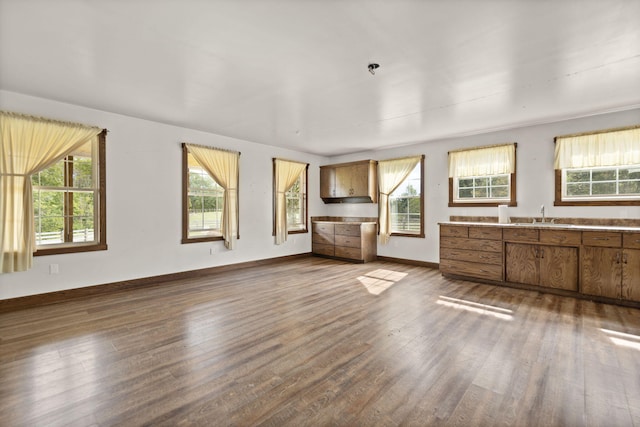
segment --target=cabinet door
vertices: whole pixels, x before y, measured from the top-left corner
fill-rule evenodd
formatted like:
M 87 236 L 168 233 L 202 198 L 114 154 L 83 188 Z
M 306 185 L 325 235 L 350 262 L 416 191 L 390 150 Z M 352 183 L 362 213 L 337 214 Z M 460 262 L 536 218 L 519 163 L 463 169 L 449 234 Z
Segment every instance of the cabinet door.
M 520 244 L 512 243 L 506 243 L 506 280 L 510 282 L 534 285 L 539 285 L 539 280 L 538 249 L 537 245 Z
M 640 301 L 640 250 L 632 249 L 623 249 L 623 260 L 622 269 L 623 273 L 622 280 L 622 298 L 627 300 Z
M 346 166 L 340 166 L 335 168 L 335 197 L 363 197 L 369 195 L 369 163 L 363 163 Z
M 539 246 L 539 253 L 540 279 L 540 286 L 576 291 L 578 287 L 578 252 L 577 248 L 569 247 L 545 246 Z
M 622 278 L 621 249 L 601 247 L 583 246 L 581 253 L 581 270 L 582 274 L 581 285 L 581 292 L 585 294 L 617 298 L 621 298 L 621 282 Z
M 330 167 L 321 167 L 320 170 L 320 198 L 328 198 L 335 197 L 335 169 Z

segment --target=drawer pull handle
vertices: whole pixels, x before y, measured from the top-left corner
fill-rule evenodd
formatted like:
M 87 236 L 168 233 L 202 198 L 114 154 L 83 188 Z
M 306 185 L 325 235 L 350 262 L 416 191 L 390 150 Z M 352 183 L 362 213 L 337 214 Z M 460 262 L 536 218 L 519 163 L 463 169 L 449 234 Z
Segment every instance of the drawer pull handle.
M 636 239 L 635 242 L 636 243 L 640 243 L 640 239 Z
M 596 240 L 607 241 L 610 239 L 607 237 L 593 237 L 592 240 Z
M 623 263 L 626 264 L 628 263 L 627 256 L 626 252 L 623 256 Z
M 620 264 L 620 252 L 617 252 L 616 255 L 616 264 Z

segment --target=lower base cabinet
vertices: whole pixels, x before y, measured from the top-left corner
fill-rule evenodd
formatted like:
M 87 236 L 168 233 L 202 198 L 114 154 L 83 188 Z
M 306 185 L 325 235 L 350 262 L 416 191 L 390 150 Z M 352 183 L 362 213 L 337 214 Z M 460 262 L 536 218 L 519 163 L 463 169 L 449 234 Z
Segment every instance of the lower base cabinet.
M 581 292 L 585 294 L 632 301 L 640 301 L 640 250 L 634 249 L 627 249 L 584 246 L 582 250 L 581 260 L 582 272 Z
M 506 259 L 506 281 L 510 282 L 575 291 L 578 291 L 578 249 L 573 247 L 565 247 L 510 243 L 505 243 Z
M 364 222 L 344 222 L 314 221 L 312 224 L 312 253 L 319 255 L 344 259 L 351 260 L 358 262 L 367 262 L 377 260 L 377 227 L 376 223 Z

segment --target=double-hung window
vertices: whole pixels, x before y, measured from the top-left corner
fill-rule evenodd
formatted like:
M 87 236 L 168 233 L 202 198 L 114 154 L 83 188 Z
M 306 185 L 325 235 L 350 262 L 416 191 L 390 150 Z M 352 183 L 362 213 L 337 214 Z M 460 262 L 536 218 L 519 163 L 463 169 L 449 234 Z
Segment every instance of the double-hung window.
M 33 201 L 36 250 L 35 255 L 41 255 L 102 249 L 106 248 L 105 176 L 105 164 L 104 160 L 105 144 L 105 131 L 96 138 L 79 147 L 51 166 L 31 176 Z
M 190 243 L 219 240 L 224 240 L 227 249 L 234 249 L 235 241 L 239 238 L 238 219 L 238 199 L 239 161 L 240 153 L 226 150 L 192 144 L 182 143 L 183 157 L 183 208 L 182 243 Z
M 555 137 L 555 205 L 640 205 L 640 127 L 635 127 L 572 135 Z
M 415 156 L 379 161 L 377 166 L 378 176 L 379 202 L 379 239 L 381 244 L 387 244 L 391 236 L 424 237 L 424 155 Z
M 516 207 L 516 143 L 480 147 L 449 152 L 449 206 L 496 206 L 502 204 Z
M 287 239 L 287 234 L 302 233 L 308 232 L 307 217 L 307 180 L 308 164 L 289 160 L 273 158 L 273 187 L 274 211 L 273 215 L 275 244 L 283 244 Z

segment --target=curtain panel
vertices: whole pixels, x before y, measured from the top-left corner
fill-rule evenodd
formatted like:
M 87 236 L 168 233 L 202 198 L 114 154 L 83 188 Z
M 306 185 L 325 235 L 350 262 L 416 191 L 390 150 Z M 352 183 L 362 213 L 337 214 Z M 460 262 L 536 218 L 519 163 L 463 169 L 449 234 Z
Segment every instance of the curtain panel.
M 239 159 L 240 153 L 212 148 L 191 144 L 185 144 L 188 150 L 209 175 L 222 187 L 224 196 L 222 216 L 221 230 L 224 241 L 225 247 L 230 250 L 235 248 L 238 231 L 238 215 L 239 211 L 238 198 L 239 168 Z
M 31 268 L 35 249 L 35 234 L 31 176 L 47 168 L 90 141 L 97 141 L 101 128 L 51 120 L 8 112 L 0 112 L 0 255 L 0 271 L 4 273 L 25 271 Z
M 556 169 L 600 167 L 598 166 L 620 166 L 640 164 L 640 128 L 573 136 L 556 137 L 554 167 Z
M 308 164 L 280 159 L 274 159 L 274 181 L 275 199 L 274 203 L 275 217 L 275 242 L 278 246 L 287 240 L 288 231 L 287 226 L 286 193 L 294 184 L 300 176 L 307 168 Z
M 381 244 L 387 244 L 391 236 L 390 207 L 389 196 L 402 183 L 421 160 L 422 156 L 409 157 L 380 161 L 378 162 L 379 212 L 379 240 Z
M 505 174 L 511 174 L 515 172 L 515 143 L 506 144 L 483 147 L 453 151 L 449 152 L 449 178 L 460 177 L 481 176 Z

